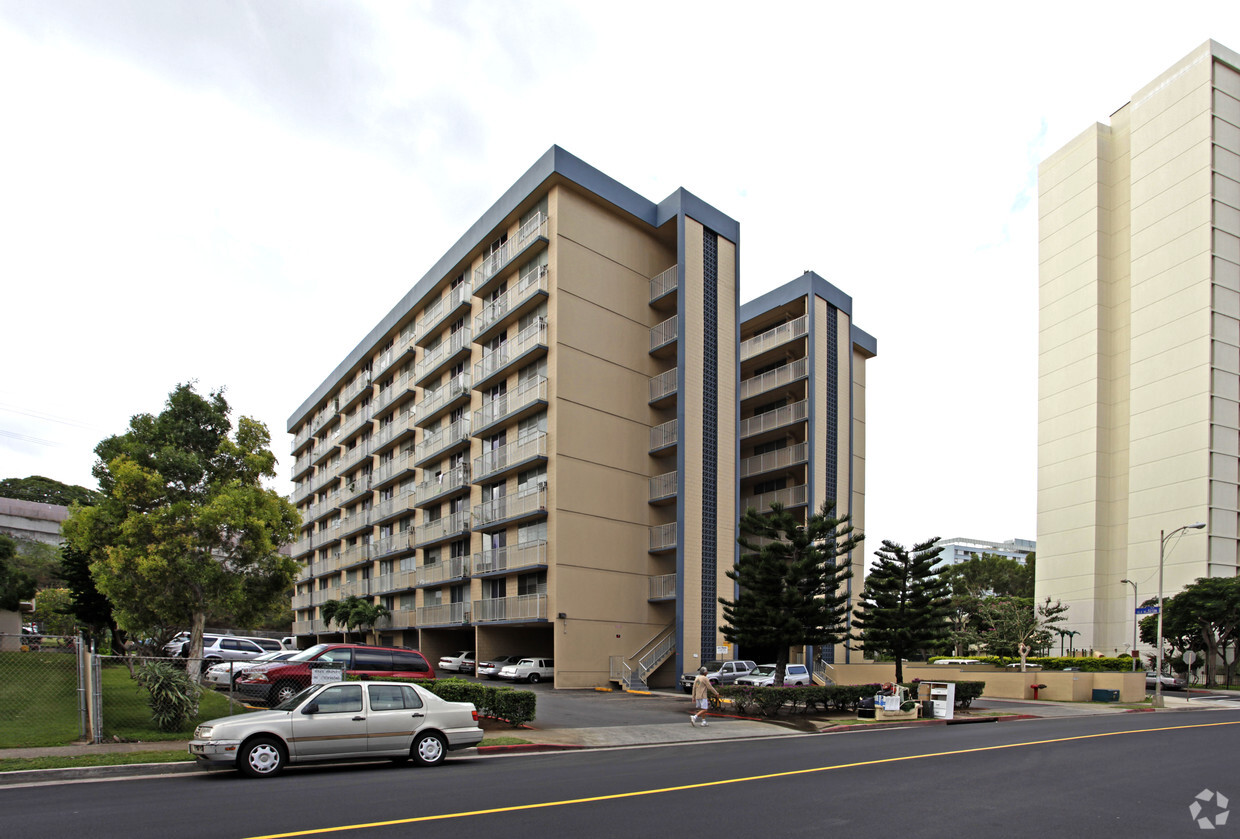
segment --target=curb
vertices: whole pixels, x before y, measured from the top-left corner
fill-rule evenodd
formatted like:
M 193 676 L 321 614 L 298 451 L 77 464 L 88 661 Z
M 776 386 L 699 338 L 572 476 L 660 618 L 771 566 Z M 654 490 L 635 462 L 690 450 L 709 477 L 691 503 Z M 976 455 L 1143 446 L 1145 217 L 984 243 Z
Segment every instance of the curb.
M 161 775 L 185 774 L 208 771 L 194 762 L 176 762 L 172 763 L 157 763 L 47 769 L 21 770 L 0 772 L 0 787 L 34 783 L 63 782 L 103 777 L 116 778 Z
M 587 746 L 575 744 L 531 744 L 500 745 L 490 746 L 477 746 L 476 751 L 480 754 L 502 754 L 546 752 L 568 751 L 591 748 Z

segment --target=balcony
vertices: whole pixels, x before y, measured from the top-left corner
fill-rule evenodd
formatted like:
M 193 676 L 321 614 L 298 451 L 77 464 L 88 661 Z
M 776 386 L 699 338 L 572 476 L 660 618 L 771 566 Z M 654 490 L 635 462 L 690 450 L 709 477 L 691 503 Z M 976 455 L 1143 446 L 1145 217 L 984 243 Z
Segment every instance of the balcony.
M 772 503 L 779 503 L 785 507 L 791 507 L 806 506 L 808 497 L 808 485 L 798 485 L 782 489 L 755 495 L 741 496 L 740 501 L 740 507 L 742 511 L 752 508 L 760 512 L 768 512 Z
M 521 275 L 514 286 L 494 300 L 487 304 L 479 315 L 475 318 L 474 327 L 479 339 L 483 340 L 490 329 L 527 310 L 535 300 L 548 294 L 548 265 L 539 265 Z
M 485 258 L 480 266 L 474 270 L 473 284 L 480 294 L 484 291 L 485 284 L 500 273 L 506 266 L 539 240 L 547 240 L 548 218 L 540 213 L 522 225 L 514 239 L 507 242 Z
M 741 342 L 740 349 L 740 361 L 743 362 L 795 339 L 803 337 L 808 333 L 808 318 L 805 314 L 796 319 L 780 325 Z
M 386 408 L 406 394 L 414 393 L 414 377 L 411 371 L 405 371 L 395 378 L 391 384 L 381 390 L 373 403 L 373 414 L 377 416 Z
M 312 477 L 308 477 L 305 481 L 295 484 L 293 491 L 290 497 L 291 502 L 296 506 L 301 506 L 303 502 L 308 500 L 313 493 L 313 484 Z
M 357 432 L 367 426 L 368 426 L 373 416 L 371 406 L 367 406 L 358 408 L 354 413 L 344 420 L 340 430 L 340 434 L 339 439 L 341 443 L 346 443 Z
M 650 294 L 649 301 L 652 305 L 661 298 L 670 293 L 678 290 L 678 265 L 673 265 L 650 280 Z
M 648 601 L 656 601 L 670 600 L 676 598 L 677 574 L 649 576 L 649 590 Z
M 504 394 L 485 404 L 473 414 L 473 433 L 475 437 L 488 428 L 503 422 L 516 419 L 532 412 L 531 408 L 546 406 L 548 398 L 548 381 L 546 377 L 538 376 L 520 384 L 515 390 Z
M 740 438 L 744 439 L 798 422 L 802 422 L 807 419 L 808 411 L 808 402 L 804 400 L 774 410 L 752 416 L 741 421 L 740 428 Z
M 452 538 L 468 534 L 470 527 L 470 511 L 459 511 L 442 518 L 419 525 L 415 529 L 414 542 L 416 547 L 421 547 Z
M 658 553 L 675 550 L 677 546 L 677 522 L 673 522 L 665 524 L 649 527 L 649 544 L 648 553 Z
M 459 446 L 467 445 L 469 441 L 470 427 L 470 420 L 468 416 L 464 416 L 449 425 L 425 436 L 421 442 L 414 448 L 414 461 L 420 467 L 438 459 Z
M 415 334 L 417 343 L 425 345 L 426 340 L 432 337 L 436 328 L 458 310 L 467 307 L 471 304 L 472 291 L 470 283 L 466 281 L 459 284 L 447 291 L 443 297 L 424 311 L 416 326 Z
M 343 456 L 337 471 L 344 473 L 350 472 L 361 463 L 365 462 L 369 462 L 372 455 L 372 451 L 369 441 L 355 445 L 353 448 L 347 450 Z
M 675 396 L 678 391 L 678 378 L 679 370 L 674 368 L 650 378 L 649 383 L 649 403 L 653 405 Z
M 377 524 L 385 520 L 404 514 L 413 510 L 414 506 L 413 502 L 414 494 L 410 492 L 400 493 L 377 504 L 372 515 L 373 522 Z
M 547 567 L 547 541 L 536 541 L 536 542 L 520 543 L 514 547 L 502 547 L 488 550 L 475 554 L 473 572 L 475 576 L 493 575 Z
M 376 380 L 393 365 L 401 361 L 407 353 L 413 353 L 415 346 L 415 329 L 413 324 L 408 324 L 394 340 L 393 346 L 381 353 L 374 367 L 374 376 Z
M 302 424 L 294 436 L 294 440 L 290 452 L 295 454 L 312 440 L 311 423 L 307 422 Z
M 410 531 L 405 531 L 400 533 L 381 538 L 373 541 L 371 552 L 373 558 L 377 559 L 409 552 L 413 550 L 413 545 Z
M 342 552 L 340 564 L 341 568 L 345 568 L 367 562 L 371 561 L 371 546 L 369 542 L 361 542 L 347 548 Z
M 523 329 L 516 337 L 485 353 L 474 367 L 474 380 L 477 387 L 481 387 L 490 379 L 500 374 L 512 365 L 529 357 L 537 350 L 545 351 L 547 347 L 547 324 L 545 319 L 539 317 L 535 322 Z
M 808 462 L 808 443 L 800 443 L 794 445 L 746 458 L 741 461 L 740 478 L 746 478 Z
M 340 494 L 342 507 L 347 507 L 352 503 L 370 494 L 372 485 L 371 474 L 367 472 L 363 472 L 346 479 Z
M 414 372 L 414 383 L 420 385 L 432 376 L 440 372 L 443 367 L 459 357 L 469 354 L 472 348 L 472 332 L 467 326 L 454 332 L 434 348 L 426 352 L 422 360 L 415 365 Z
M 470 558 L 466 556 L 454 557 L 446 561 L 418 567 L 415 573 L 415 586 L 421 587 L 463 580 L 470 575 Z
M 307 635 L 312 634 L 316 631 L 313 626 L 317 623 L 321 623 L 321 621 L 305 620 L 295 620 L 292 625 L 292 630 L 294 635 Z
M 375 577 L 372 587 L 373 592 L 377 594 L 390 592 L 411 590 L 414 586 L 415 575 L 413 571 L 401 571 Z
M 313 462 L 311 452 L 307 452 L 296 458 L 290 474 L 290 479 L 294 481 L 311 469 Z
M 415 613 L 411 610 L 400 609 L 392 611 L 390 615 L 377 621 L 374 628 L 377 630 L 394 629 L 406 629 L 413 628 L 418 625 L 415 621 Z
M 419 607 L 416 609 L 417 623 L 418 627 L 468 624 L 470 620 L 469 604 L 465 602 L 459 602 Z
M 475 623 L 494 622 L 535 621 L 545 621 L 547 617 L 547 594 L 534 594 L 492 599 L 475 600 L 473 606 L 474 615 L 473 619 Z
M 339 475 L 335 468 L 329 468 L 325 466 L 318 468 L 311 481 L 312 491 L 316 493 L 321 492 L 339 480 Z
M 327 498 L 315 503 L 310 506 L 306 521 L 313 521 L 321 518 L 339 507 L 341 496 L 340 492 L 336 491 L 329 495 Z
M 507 523 L 534 516 L 546 515 L 547 507 L 547 493 L 545 481 L 539 483 L 535 489 L 525 491 L 513 496 L 503 496 L 489 500 L 474 508 L 473 528 L 479 529 L 501 523 Z
M 412 454 L 394 456 L 385 462 L 381 461 L 381 465 L 372 473 L 371 484 L 375 489 L 393 481 L 410 475 L 414 472 L 415 462 Z
M 338 411 L 338 400 L 329 400 L 329 403 L 318 411 L 314 416 L 310 423 L 311 433 L 317 436 L 322 429 L 335 417 Z
M 344 539 L 364 531 L 368 531 L 373 527 L 372 517 L 373 510 L 369 507 L 353 512 L 352 514 L 341 517 L 340 537 Z
M 424 427 L 437 418 L 440 413 L 468 399 L 471 388 L 471 381 L 469 373 L 461 373 L 438 388 L 432 391 L 424 391 L 422 400 L 417 404 L 416 409 L 418 414 L 416 423 Z
M 654 504 L 675 499 L 678 492 L 678 471 L 672 471 L 649 479 L 649 503 Z
M 808 358 L 801 358 L 757 376 L 740 381 L 739 398 L 743 400 L 787 385 L 798 380 L 805 379 L 808 374 Z
M 314 592 L 307 592 L 307 593 L 295 595 L 292 599 L 291 604 L 291 608 L 295 611 L 307 609 L 314 605 Z
M 429 503 L 435 502 L 447 495 L 469 488 L 469 477 L 467 465 L 463 464 L 437 476 L 433 476 L 416 487 L 415 492 L 415 505 L 419 507 Z
M 678 338 L 678 316 L 675 315 L 650 329 L 650 353 L 652 354 L 676 342 Z
M 671 420 L 651 428 L 650 433 L 650 453 L 678 445 L 678 420 Z
M 295 541 L 290 548 L 291 556 L 295 558 L 303 556 L 310 553 L 313 549 L 314 545 L 313 535 L 307 535 Z
M 340 588 L 342 597 L 356 596 L 359 597 L 369 597 L 372 593 L 372 579 L 367 578 L 352 581 L 344 583 Z
M 356 400 L 370 392 L 372 379 L 370 370 L 364 369 L 358 373 L 355 379 L 346 386 L 340 395 L 340 405 L 342 410 L 346 410 Z
M 502 475 L 517 469 L 531 462 L 547 458 L 547 433 L 539 432 L 518 441 L 487 452 L 473 461 L 473 482 L 478 483 L 495 479 Z
M 316 464 L 335 453 L 338 448 L 338 439 L 335 434 L 329 439 L 320 440 L 313 448 L 311 452 L 311 460 Z
M 381 425 L 379 429 L 371 438 L 371 450 L 376 453 L 399 441 L 405 437 L 412 434 L 416 428 L 414 407 L 410 406 L 408 410 L 399 412 L 393 420 L 385 425 Z

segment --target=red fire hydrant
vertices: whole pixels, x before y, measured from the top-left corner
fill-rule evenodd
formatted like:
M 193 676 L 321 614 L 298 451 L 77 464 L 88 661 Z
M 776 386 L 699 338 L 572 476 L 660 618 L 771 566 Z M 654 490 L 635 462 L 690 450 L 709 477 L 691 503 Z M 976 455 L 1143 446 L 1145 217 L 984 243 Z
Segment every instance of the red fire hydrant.
M 1034 699 L 1037 700 L 1038 698 L 1038 691 L 1047 687 L 1045 684 L 1034 684 L 1030 686 L 1034 692 Z

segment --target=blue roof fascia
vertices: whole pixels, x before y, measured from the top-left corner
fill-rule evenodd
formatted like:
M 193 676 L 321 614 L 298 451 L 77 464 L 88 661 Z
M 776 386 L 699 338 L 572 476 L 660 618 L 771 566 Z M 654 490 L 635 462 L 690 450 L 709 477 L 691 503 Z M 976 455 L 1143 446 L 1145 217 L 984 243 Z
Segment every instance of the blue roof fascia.
M 852 297 L 813 271 L 808 271 L 800 276 L 740 306 L 739 316 L 741 324 L 765 312 L 806 296 L 819 296 L 852 318 Z M 851 331 L 850 338 L 854 344 L 873 355 L 877 354 L 876 339 L 854 326 Z

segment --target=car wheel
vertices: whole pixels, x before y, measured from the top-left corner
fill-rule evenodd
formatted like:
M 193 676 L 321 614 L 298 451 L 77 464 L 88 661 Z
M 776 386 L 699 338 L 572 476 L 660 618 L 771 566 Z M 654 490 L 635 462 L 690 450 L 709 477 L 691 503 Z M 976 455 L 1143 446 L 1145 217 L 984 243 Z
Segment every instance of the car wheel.
M 270 697 L 269 704 L 273 706 L 283 703 L 294 696 L 298 691 L 298 687 L 294 684 L 288 682 L 284 682 L 277 685 L 271 692 Z
M 283 744 L 274 738 L 260 737 L 245 743 L 237 759 L 237 766 L 243 774 L 253 778 L 274 776 L 280 772 L 288 761 Z
M 539 683 L 541 676 L 536 672 L 534 672 L 529 674 L 527 681 L 530 683 Z
M 435 732 L 424 732 L 415 739 L 412 749 L 412 756 L 419 766 L 433 766 L 442 763 L 446 757 L 447 747 L 442 735 Z

